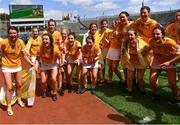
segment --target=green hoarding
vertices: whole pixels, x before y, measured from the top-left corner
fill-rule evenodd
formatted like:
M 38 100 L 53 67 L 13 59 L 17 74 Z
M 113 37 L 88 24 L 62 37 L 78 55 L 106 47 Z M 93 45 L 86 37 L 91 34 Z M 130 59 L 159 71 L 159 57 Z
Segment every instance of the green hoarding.
M 44 17 L 43 12 L 43 6 L 41 5 L 9 5 L 10 13 L 10 19 L 22 19 L 37 18 L 42 18 Z

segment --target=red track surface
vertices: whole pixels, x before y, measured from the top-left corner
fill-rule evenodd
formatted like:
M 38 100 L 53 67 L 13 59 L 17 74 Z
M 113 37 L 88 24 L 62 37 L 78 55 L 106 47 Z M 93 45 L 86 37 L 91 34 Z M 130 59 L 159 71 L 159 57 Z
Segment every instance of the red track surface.
M 6 107 L 0 105 L 0 124 L 8 124 L 6 123 L 13 124 L 46 124 L 67 124 L 65 123 L 74 124 L 117 124 L 124 123 L 122 124 L 130 123 L 130 121 L 125 117 L 107 105 L 96 97 L 87 92 L 84 94 L 78 95 L 75 93 L 70 93 L 70 94 L 66 92 L 64 96 L 62 97 L 58 96 L 58 100 L 54 102 L 52 101 L 50 97 L 45 98 L 41 98 L 39 88 L 38 86 L 37 90 L 35 103 L 33 107 L 26 107 L 22 108 L 17 104 L 16 103 L 13 107 L 14 115 L 12 116 L 8 116 L 6 111 Z M 4 85 L 3 84 L 3 80 L 2 73 L 0 73 L 0 86 Z

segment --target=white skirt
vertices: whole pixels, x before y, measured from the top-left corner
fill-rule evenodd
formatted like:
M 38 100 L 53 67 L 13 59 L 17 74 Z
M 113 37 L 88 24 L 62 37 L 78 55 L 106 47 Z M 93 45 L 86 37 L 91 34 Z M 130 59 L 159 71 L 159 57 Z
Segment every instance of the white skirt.
M 109 48 L 106 58 L 112 60 L 118 60 L 116 61 L 120 60 L 121 54 L 121 50 L 119 49 Z
M 58 63 L 52 64 L 45 64 L 41 62 L 41 70 L 45 70 L 56 69 L 59 67 Z
M 152 61 L 151 68 L 152 69 L 161 69 L 163 68 L 159 65 L 161 64 L 158 64 L 154 61 Z M 176 68 L 176 64 L 172 63 L 174 64 L 170 64 L 170 65 L 165 68 L 168 69 Z
M 21 65 L 20 67 L 16 68 L 11 68 L 3 67 L 1 68 L 2 72 L 13 73 L 20 72 L 22 69 Z
M 85 68 L 89 69 L 94 68 L 92 69 L 98 68 L 99 61 L 95 62 L 97 63 L 91 64 L 82 64 L 82 67 Z
M 78 62 L 75 60 L 71 58 L 68 58 L 66 59 L 67 63 L 71 64 L 75 64 L 79 63 L 80 65 L 81 61 L 80 59 L 78 59 Z

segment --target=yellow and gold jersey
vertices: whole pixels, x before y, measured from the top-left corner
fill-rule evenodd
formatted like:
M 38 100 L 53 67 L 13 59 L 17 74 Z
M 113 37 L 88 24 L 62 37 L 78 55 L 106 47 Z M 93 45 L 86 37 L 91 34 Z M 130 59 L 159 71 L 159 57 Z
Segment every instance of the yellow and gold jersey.
M 131 26 L 132 22 L 130 22 L 130 23 L 126 25 L 119 23 L 116 28 L 116 29 L 109 33 L 111 34 L 109 35 L 110 37 L 110 46 L 111 48 L 120 49 L 123 43 L 127 39 L 128 31 Z M 116 32 L 118 33 L 115 33 Z
M 17 67 L 21 66 L 21 53 L 24 49 L 25 46 L 23 41 L 21 39 L 17 39 L 14 45 L 10 44 L 10 42 L 8 38 L 4 39 L 1 43 L 2 57 L 2 67 L 13 68 L 19 68 Z
M 84 45 L 82 48 L 82 56 L 83 58 L 87 58 L 87 60 L 88 64 L 92 64 L 92 59 L 93 59 L 99 56 L 100 57 L 101 56 L 101 52 L 100 48 L 96 45 L 92 45 L 94 46 L 90 49 L 86 46 L 88 45 Z
M 51 48 L 49 47 L 45 47 L 42 43 L 40 50 L 40 58 L 42 62 L 42 63 L 47 64 L 55 64 L 56 63 L 58 58 L 59 58 L 60 51 L 58 46 L 54 45 L 53 52 L 53 54 L 51 54 Z
M 60 42 L 62 39 L 61 33 L 59 31 L 55 31 L 51 34 L 51 33 L 49 33 L 47 30 L 42 33 L 44 34 L 50 34 L 52 35 L 54 44 L 55 45 L 59 46 Z
M 131 27 L 133 27 L 138 31 L 140 38 L 141 36 L 143 40 L 148 44 L 150 43 L 148 43 L 149 41 L 152 37 L 152 31 L 157 25 L 158 27 L 158 23 L 154 20 L 152 19 L 148 19 L 150 20 L 146 22 L 142 22 L 144 21 L 140 18 L 139 17 L 136 21 L 131 24 Z
M 164 43 L 160 43 L 156 41 L 153 39 L 152 38 L 149 42 L 149 45 L 153 51 L 154 58 L 157 59 L 162 62 L 167 61 L 175 57 L 174 56 L 172 53 L 173 52 L 175 52 L 177 48 L 177 45 L 175 41 L 169 38 L 165 37 L 165 41 Z
M 79 50 L 81 47 L 81 43 L 78 41 L 74 41 L 74 45 L 72 46 L 71 47 L 69 42 L 66 43 L 66 47 L 67 51 L 66 56 L 71 58 L 72 59 L 78 59 L 80 55 L 80 50 Z
M 42 39 L 39 35 L 38 37 L 34 39 L 33 37 L 30 37 L 28 41 L 28 42 L 25 47 L 25 51 L 31 56 L 37 56 L 38 52 L 39 54 L 41 43 L 42 45 Z
M 101 48 L 109 48 L 109 45 L 111 44 L 107 43 L 106 39 L 109 40 L 109 33 L 113 31 L 112 30 L 108 28 L 107 27 L 106 31 L 105 31 L 102 33 L 100 32 L 101 37 L 100 35 L 101 38 L 100 39 Z

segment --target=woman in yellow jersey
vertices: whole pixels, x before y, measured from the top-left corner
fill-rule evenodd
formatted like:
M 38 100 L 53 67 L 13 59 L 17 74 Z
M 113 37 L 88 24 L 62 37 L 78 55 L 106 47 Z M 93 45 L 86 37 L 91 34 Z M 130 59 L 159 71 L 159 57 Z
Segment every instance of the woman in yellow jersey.
M 131 24 L 131 27 L 134 27 L 137 31 L 139 36 L 148 44 L 149 44 L 149 40 L 153 37 L 152 32 L 152 31 L 155 27 L 159 25 L 159 23 L 153 19 L 150 18 L 150 15 L 151 11 L 150 7 L 146 6 L 142 6 L 144 7 L 141 7 L 140 11 L 140 15 L 141 17 L 139 18 Z M 152 53 L 151 53 L 149 53 L 149 57 L 151 58 L 152 61 L 153 55 Z M 136 82 L 136 79 L 134 79 L 134 82 Z
M 80 82 L 81 75 L 80 71 L 81 67 L 81 62 L 80 64 L 81 58 L 81 46 L 80 42 L 76 40 L 76 37 L 74 32 L 71 32 L 68 36 L 68 41 L 66 45 L 67 53 L 66 53 L 67 69 L 67 83 L 69 84 L 68 89 L 69 89 L 68 91 L 70 94 L 73 84 L 72 77 L 72 73 L 75 66 L 76 66 L 76 70 L 77 74 L 75 75 L 77 75 L 78 87 L 79 88 L 77 93 L 79 94 L 81 90 L 80 91 L 81 87 L 81 80 Z
M 61 34 L 58 30 L 57 32 L 56 25 L 56 21 L 54 19 L 50 19 L 48 22 L 48 24 L 47 28 L 43 33 L 43 34 L 47 33 L 45 34 L 51 34 L 53 38 L 53 44 L 59 46 L 60 42 L 62 38 Z M 52 89 L 50 87 L 48 83 L 48 90 Z
M 88 36 L 86 39 L 86 43 L 82 48 L 82 61 L 83 59 L 82 64 L 82 77 L 84 85 L 84 87 L 81 91 L 81 93 L 85 93 L 83 92 L 87 91 L 87 82 L 88 84 L 87 75 L 88 71 L 90 71 L 92 75 L 91 74 L 92 79 L 91 77 L 92 83 L 92 89 L 91 93 L 94 94 L 95 94 L 95 92 L 96 84 L 97 80 L 98 64 L 101 53 L 101 51 L 97 45 L 95 45 L 94 37 L 92 36 Z
M 57 78 L 59 64 L 57 62 L 58 59 L 60 63 L 60 53 L 59 48 L 55 45 L 53 43 L 53 39 L 51 35 L 47 34 L 43 34 L 42 37 L 42 42 L 43 40 L 40 50 L 39 59 L 41 63 L 41 86 L 43 91 L 42 96 L 42 98 L 45 98 L 46 96 L 47 83 L 46 82 L 48 78 L 48 74 L 50 74 L 51 85 L 52 91 L 51 89 L 52 100 L 55 101 L 57 100 L 57 95 L 56 95 L 58 87 Z
M 25 50 L 30 57 L 31 61 L 34 63 L 35 63 L 37 56 L 40 50 L 40 48 L 42 41 L 41 37 L 39 35 L 39 29 L 36 27 L 35 26 L 32 30 L 33 36 L 29 38 L 28 42 L 25 47 Z
M 95 40 L 94 44 L 98 47 L 100 47 L 101 35 L 98 30 L 98 27 L 96 23 L 91 23 L 89 26 L 89 31 L 88 32 L 84 34 L 83 40 L 83 44 L 81 45 L 85 45 L 86 43 L 86 38 L 90 35 L 94 37 L 94 42 Z M 99 75 L 98 79 L 100 77 L 100 73 L 103 68 L 104 68 L 104 64 L 103 59 L 101 54 L 100 59 L 98 66 L 98 77 Z
M 150 11 L 151 11 L 150 7 L 146 6 L 143 6 L 142 8 L 141 6 L 140 13 L 141 18 L 139 18 L 134 22 L 131 24 L 131 27 L 133 27 L 138 31 L 140 38 L 141 36 L 143 40 L 148 44 L 149 40 L 153 37 L 152 35 L 152 31 L 155 27 L 159 25 L 156 21 L 150 18 Z
M 119 20 L 120 18 L 119 23 L 118 21 L 115 25 L 115 21 L 113 25 L 113 30 L 110 36 L 110 47 L 106 58 L 108 59 L 109 75 L 109 83 L 113 82 L 112 81 L 113 73 L 114 73 L 118 76 L 122 83 L 123 80 L 121 74 L 118 70 L 118 67 L 121 56 L 121 48 L 126 45 L 125 44 L 124 42 L 127 37 L 127 32 L 130 25 L 130 22 L 128 20 L 129 15 L 126 11 L 122 11 L 119 15 Z M 126 80 L 126 76 L 125 74 L 125 78 Z M 126 75 L 126 72 L 125 73 Z
M 133 87 L 133 82 L 135 71 L 137 71 L 137 78 L 139 85 L 141 93 L 143 96 L 145 93 L 144 86 L 145 82 L 144 82 L 143 78 L 145 71 L 147 65 L 144 58 L 141 53 L 143 51 L 144 47 L 147 47 L 147 45 L 142 39 L 138 38 L 137 33 L 137 31 L 133 28 L 129 29 L 128 32 L 127 47 L 122 53 L 122 59 L 124 58 L 123 63 L 125 69 L 126 66 L 127 70 L 127 81 L 128 93 L 126 97 L 127 97 L 132 95 Z M 126 59 L 123 56 L 127 56 Z
M 166 37 L 165 36 L 165 32 L 163 28 L 161 27 L 157 27 L 153 29 L 153 37 L 149 42 L 149 47 L 148 49 L 153 51 L 153 57 L 154 55 L 152 62 L 150 72 L 150 86 L 154 91 L 153 98 L 159 98 L 158 87 L 158 85 L 156 81 L 162 70 L 161 64 L 162 64 L 172 59 L 177 55 L 175 54 L 174 54 L 177 50 L 177 45 L 175 41 Z M 170 65 L 164 70 L 167 72 L 168 81 L 171 88 L 175 97 L 175 99 L 180 99 L 180 91 L 176 84 L 176 66 L 174 63 Z
M 5 40 L 1 41 L 0 48 L 2 52 L 2 71 L 5 79 L 6 91 L 7 110 L 8 115 L 13 115 L 13 112 L 11 106 L 11 99 L 13 88 L 12 79 L 12 75 L 14 75 L 16 83 L 17 94 L 18 100 L 18 104 L 22 107 L 24 107 L 24 104 L 21 99 L 21 94 L 22 90 L 21 89 L 22 85 L 21 78 L 21 69 L 22 71 L 21 62 L 21 55 L 23 54 L 24 57 L 26 61 L 32 65 L 34 65 L 23 51 L 25 46 L 23 41 L 22 40 L 18 38 L 18 29 L 15 27 L 9 27 L 8 32 L 8 38 L 4 39 Z
M 61 39 L 59 47 L 61 54 L 61 60 L 62 62 L 60 63 L 64 64 L 60 67 L 59 68 L 59 73 L 58 71 L 59 75 L 58 73 L 59 81 L 58 79 L 59 87 L 59 91 L 58 91 L 61 96 L 65 95 L 64 94 L 64 90 L 66 87 L 65 88 L 66 83 L 65 85 L 66 79 L 66 64 L 65 55 L 67 51 L 66 48 L 66 44 L 68 40 L 68 33 L 69 33 L 68 29 L 64 28 L 64 30 L 63 28 L 61 32 L 62 36 L 62 41 Z
M 175 22 L 168 25 L 165 32 L 166 32 L 166 36 L 174 40 L 175 42 L 176 40 L 176 43 L 180 45 L 180 10 L 178 10 L 177 12 L 176 10 L 175 18 Z M 178 76 L 178 72 L 176 75 L 176 81 L 178 81 L 179 80 Z
M 95 41 L 95 46 L 96 44 L 99 48 L 100 38 L 101 38 L 99 32 L 98 31 L 98 27 L 96 23 L 91 23 L 89 26 L 89 31 L 88 32 L 84 34 L 83 40 L 83 44 L 81 45 L 85 45 L 86 43 L 86 37 L 89 37 L 87 36 L 92 35 L 93 36 Z
M 101 23 L 101 30 L 99 32 L 101 36 L 100 42 L 100 46 L 102 53 L 102 60 L 104 64 L 104 68 L 102 70 L 102 80 L 99 82 L 104 83 L 106 81 L 105 78 L 105 72 L 106 58 L 110 44 L 108 40 L 109 38 L 109 32 L 113 31 L 109 29 L 108 26 L 108 21 L 106 19 L 102 19 L 100 25 Z
M 62 38 L 61 33 L 60 32 L 56 30 L 56 21 L 52 19 L 51 18 L 48 22 L 48 26 L 47 30 L 42 33 L 45 34 L 43 33 L 51 34 L 52 35 L 54 44 L 57 45 L 59 45 Z
M 175 22 L 168 25 L 165 32 L 166 32 L 166 36 L 170 38 L 171 38 L 176 41 L 177 44 L 180 44 L 180 10 L 178 10 L 177 12 L 176 10 L 175 18 Z

